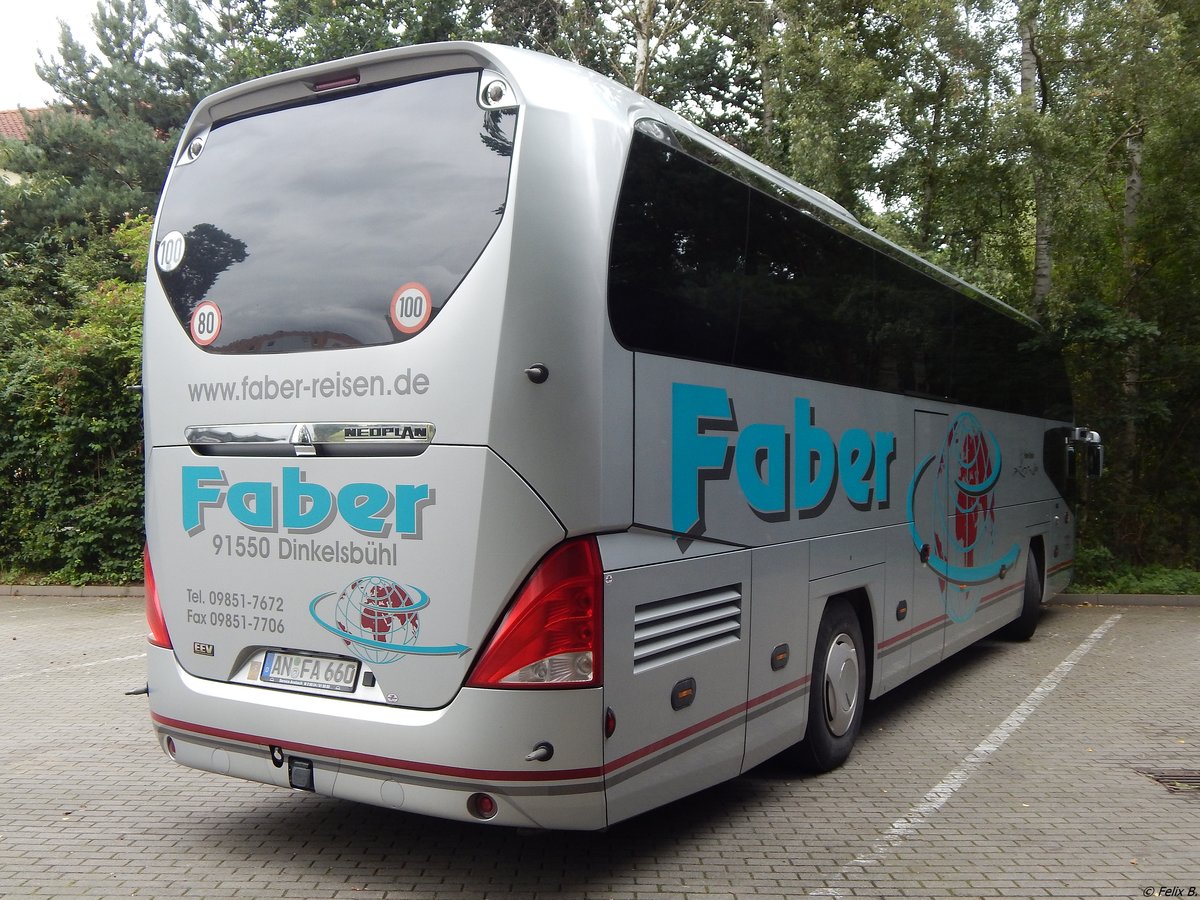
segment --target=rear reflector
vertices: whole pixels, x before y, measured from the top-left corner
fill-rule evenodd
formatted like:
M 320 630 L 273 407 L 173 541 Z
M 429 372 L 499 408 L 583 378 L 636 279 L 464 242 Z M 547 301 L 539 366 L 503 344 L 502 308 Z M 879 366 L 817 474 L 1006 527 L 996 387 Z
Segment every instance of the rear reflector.
M 152 644 L 167 649 L 171 649 L 172 645 L 163 616 L 148 550 L 148 546 L 144 546 L 144 572 L 146 607 L 146 617 L 149 630 L 148 640 Z
M 498 804 L 493 796 L 482 793 L 471 794 L 468 800 L 467 807 L 470 814 L 479 820 L 489 820 L 495 817 L 498 811 Z
M 467 684 L 478 687 L 589 687 L 602 685 L 601 646 L 603 587 L 602 563 L 594 537 L 565 541 L 547 554 L 524 583 L 488 644 L 481 653 Z

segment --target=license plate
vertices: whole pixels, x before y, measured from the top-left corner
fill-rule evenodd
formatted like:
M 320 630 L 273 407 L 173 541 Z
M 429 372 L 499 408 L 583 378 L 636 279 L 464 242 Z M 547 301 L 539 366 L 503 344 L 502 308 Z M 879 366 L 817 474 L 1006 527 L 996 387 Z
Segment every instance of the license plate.
M 359 662 L 340 658 L 270 651 L 265 654 L 261 676 L 261 680 L 273 683 L 342 692 L 354 692 L 357 686 Z

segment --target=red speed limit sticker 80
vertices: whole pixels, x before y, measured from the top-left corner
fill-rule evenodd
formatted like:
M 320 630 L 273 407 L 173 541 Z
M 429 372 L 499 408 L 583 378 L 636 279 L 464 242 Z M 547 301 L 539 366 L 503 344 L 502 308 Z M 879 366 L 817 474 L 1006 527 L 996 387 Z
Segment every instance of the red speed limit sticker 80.
M 190 325 L 190 333 L 194 342 L 201 346 L 208 346 L 216 340 L 221 330 L 222 314 L 217 304 L 211 301 L 205 301 L 197 305 L 191 316 Z
M 401 286 L 393 296 L 390 307 L 390 319 L 396 330 L 406 334 L 414 334 L 423 329 L 430 319 L 432 311 L 430 294 L 424 286 L 414 281 Z

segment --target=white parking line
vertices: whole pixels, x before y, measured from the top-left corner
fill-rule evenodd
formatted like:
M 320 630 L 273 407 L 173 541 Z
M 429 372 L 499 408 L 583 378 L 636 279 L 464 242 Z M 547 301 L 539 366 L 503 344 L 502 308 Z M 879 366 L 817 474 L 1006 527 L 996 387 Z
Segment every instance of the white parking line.
M 843 866 L 829 881 L 845 880 L 850 872 L 878 864 L 926 825 L 931 817 L 938 812 L 971 777 L 1025 722 L 1082 658 L 1094 647 L 1122 616 L 1114 613 L 1052 671 L 1012 712 L 1008 717 L 965 757 L 961 763 L 885 831 L 868 853 Z M 809 896 L 850 896 L 852 888 L 826 887 L 811 891 Z
M 147 654 L 143 652 L 138 654 L 112 658 L 84 663 L 44 668 L 39 670 L 0 676 L 0 683 L 48 674 L 98 666 L 137 659 L 145 658 Z

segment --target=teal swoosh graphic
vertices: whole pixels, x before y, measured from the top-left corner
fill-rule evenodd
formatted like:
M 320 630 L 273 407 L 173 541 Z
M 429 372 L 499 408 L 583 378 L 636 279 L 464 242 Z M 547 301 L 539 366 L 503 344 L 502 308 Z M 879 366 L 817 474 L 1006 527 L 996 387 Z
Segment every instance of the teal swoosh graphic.
M 1004 556 L 990 563 L 979 566 L 966 567 L 953 565 L 931 554 L 926 564 L 945 580 L 958 584 L 980 584 L 999 578 L 1002 570 L 1011 569 L 1019 557 L 1021 548 L 1015 543 Z M 908 488 L 906 512 L 911 536 L 918 551 L 928 543 L 920 535 L 914 514 L 915 494 L 918 484 L 935 457 L 931 454 L 918 465 Z M 996 479 L 991 477 L 988 484 L 994 484 Z
M 384 651 L 419 656 L 445 656 L 456 655 L 461 657 L 472 648 L 460 643 L 451 645 L 437 646 L 403 645 L 387 643 L 350 634 L 323 620 L 317 612 L 317 604 L 338 592 L 327 592 L 313 599 L 310 604 L 310 615 L 320 626 L 341 639 L 354 644 Z M 424 592 L 414 586 L 408 585 L 419 592 L 427 605 L 428 597 Z M 391 611 L 403 614 L 411 607 Z

